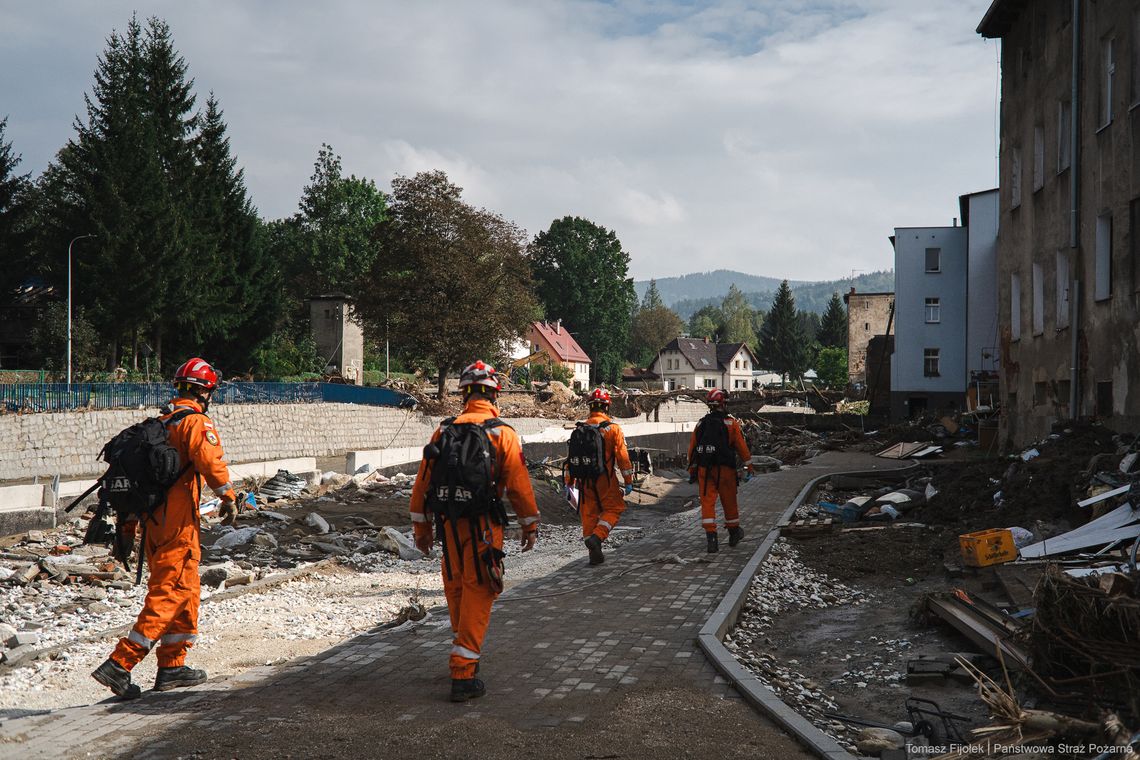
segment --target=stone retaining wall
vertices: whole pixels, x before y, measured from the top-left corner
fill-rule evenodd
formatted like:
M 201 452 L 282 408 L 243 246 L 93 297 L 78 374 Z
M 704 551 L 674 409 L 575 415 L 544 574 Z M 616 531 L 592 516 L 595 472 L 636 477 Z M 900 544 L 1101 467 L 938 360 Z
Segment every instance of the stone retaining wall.
M 329 456 L 352 450 L 369 450 L 423 446 L 441 419 L 395 408 L 331 403 L 314 404 L 246 405 L 219 405 L 209 412 L 218 427 L 229 462 L 236 463 L 308 456 L 313 457 Z M 155 410 L 105 410 L 101 411 L 0 415 L 0 481 L 59 475 L 66 478 L 97 475 L 104 471 L 97 457 L 104 443 L 120 430 L 150 414 Z M 683 422 L 697 419 L 704 414 L 704 404 L 683 402 L 662 405 L 658 417 L 660 422 Z M 556 419 L 516 418 L 507 421 L 523 436 L 565 423 Z

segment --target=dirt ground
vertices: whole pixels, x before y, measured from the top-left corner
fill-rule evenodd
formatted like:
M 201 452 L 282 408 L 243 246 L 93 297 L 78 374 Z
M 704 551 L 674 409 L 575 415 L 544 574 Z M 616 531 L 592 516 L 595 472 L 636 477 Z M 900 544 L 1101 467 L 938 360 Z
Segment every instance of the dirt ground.
M 947 627 L 927 621 L 921 610 L 927 594 L 943 592 L 949 587 L 940 552 L 930 550 L 941 543 L 941 532 L 902 528 L 861 532 L 846 532 L 794 542 L 803 563 L 865 592 L 868 603 L 802 610 L 778 618 L 771 631 L 772 651 L 786 661 L 798 661 L 797 669 L 812 678 L 840 704 L 838 712 L 888 724 L 909 720 L 905 704 L 909 697 L 931 700 L 946 711 L 969 717 L 979 726 L 987 716 L 971 685 L 949 678 L 918 684 L 907 683 L 907 661 L 925 655 L 944 656 L 950 653 L 974 651 L 974 645 Z

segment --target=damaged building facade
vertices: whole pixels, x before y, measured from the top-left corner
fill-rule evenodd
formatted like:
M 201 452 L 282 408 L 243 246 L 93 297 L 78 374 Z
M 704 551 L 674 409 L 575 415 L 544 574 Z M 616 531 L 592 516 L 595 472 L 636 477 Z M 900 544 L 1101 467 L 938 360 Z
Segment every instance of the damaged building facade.
M 1119 430 L 1140 427 L 1140 391 L 1131 392 L 1130 378 L 1140 376 L 1140 351 L 1137 346 L 1140 241 L 1137 237 L 1140 213 L 1140 8 L 1134 0 L 1078 0 L 1048 3 L 1019 0 L 994 0 L 977 29 L 983 37 L 1001 39 L 1000 212 L 998 279 L 1003 439 L 1018 445 L 1044 437 L 1058 419 L 1097 417 Z
M 868 345 L 873 338 L 883 335 L 893 335 L 894 330 L 892 309 L 894 301 L 894 292 L 880 292 L 858 293 L 853 286 L 843 297 L 848 316 L 848 382 L 856 384 L 868 384 Z

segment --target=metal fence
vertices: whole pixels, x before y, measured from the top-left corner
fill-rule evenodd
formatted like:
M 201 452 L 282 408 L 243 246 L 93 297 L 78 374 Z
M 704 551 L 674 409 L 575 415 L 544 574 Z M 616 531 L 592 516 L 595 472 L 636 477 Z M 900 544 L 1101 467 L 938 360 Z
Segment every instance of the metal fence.
M 47 412 L 83 409 L 159 408 L 174 396 L 170 383 L 73 383 L 69 386 L 65 383 L 0 383 L 0 409 L 10 412 Z M 387 388 L 365 387 L 325 383 L 274 383 L 237 382 L 221 384 L 211 400 L 213 404 L 347 403 L 378 406 L 410 407 L 416 403 L 413 397 Z

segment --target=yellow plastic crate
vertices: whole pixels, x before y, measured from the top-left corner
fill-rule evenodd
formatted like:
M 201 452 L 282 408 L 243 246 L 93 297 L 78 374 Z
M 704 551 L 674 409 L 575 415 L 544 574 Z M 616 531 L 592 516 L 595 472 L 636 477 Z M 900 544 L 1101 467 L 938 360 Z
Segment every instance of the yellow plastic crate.
M 1011 561 L 1017 558 L 1017 553 L 1011 532 L 1007 529 L 990 529 L 961 535 L 959 539 L 961 552 L 964 563 L 969 566 L 982 567 Z

